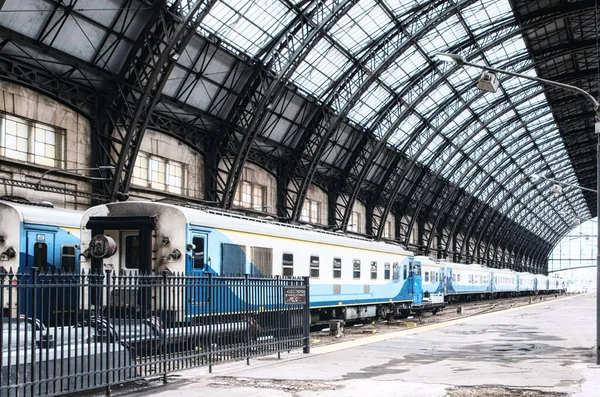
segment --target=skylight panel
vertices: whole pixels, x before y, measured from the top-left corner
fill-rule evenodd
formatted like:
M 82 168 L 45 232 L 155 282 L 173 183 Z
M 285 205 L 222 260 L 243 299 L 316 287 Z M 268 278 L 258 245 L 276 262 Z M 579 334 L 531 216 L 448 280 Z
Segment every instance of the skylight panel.
M 294 18 L 294 14 L 279 0 L 221 0 L 215 4 L 203 21 L 202 28 L 221 38 L 229 44 L 251 55 L 255 55 L 283 29 L 287 26 L 290 21 Z
M 426 164 L 431 157 L 436 154 L 440 147 L 446 143 L 442 136 L 436 135 L 422 151 L 417 160 L 423 164 Z
M 462 11 L 463 18 L 475 34 L 485 31 L 491 24 L 503 19 L 514 17 L 510 6 L 506 0 L 498 1 L 488 1 L 490 0 L 477 2 Z
M 320 98 L 324 92 L 344 71 L 351 63 L 349 59 L 326 40 L 320 40 L 300 65 L 292 77 L 291 80 L 299 86 L 304 88 L 308 93 Z
M 470 85 L 474 86 L 476 81 L 480 74 L 478 70 L 474 68 L 459 68 L 456 72 L 451 74 L 448 78 L 448 80 L 458 91 L 462 91 L 466 86 Z
M 348 114 L 348 117 L 357 123 L 364 126 L 364 122 L 369 119 L 386 103 L 390 100 L 391 96 L 387 90 L 379 84 L 376 83 L 371 85 L 367 91 L 363 94 L 358 102 Z
M 341 18 L 331 31 L 331 35 L 341 44 L 351 52 L 355 54 L 361 50 L 385 30 L 385 27 L 389 26 L 393 23 L 384 11 L 375 0 L 364 0 L 359 2 L 351 8 L 347 14 Z
M 419 71 L 424 69 L 426 66 L 426 60 L 418 51 L 414 46 L 411 46 L 394 62 L 381 74 L 381 79 L 393 88 L 397 87 L 401 84 L 405 83 L 408 79 Z
M 501 67 L 508 61 L 526 53 L 526 47 L 521 35 L 516 35 L 511 38 L 502 42 L 499 44 L 484 52 L 486 58 L 491 65 Z
M 389 10 L 393 12 L 396 17 L 402 17 L 410 11 L 419 5 L 424 3 L 429 0 L 382 0 Z
M 441 83 L 433 90 L 422 100 L 415 106 L 415 109 L 419 111 L 423 115 L 428 115 L 433 112 L 438 108 L 440 104 L 449 99 L 450 99 L 453 94 L 452 90 L 446 83 Z
M 447 49 L 464 40 L 468 37 L 468 33 L 464 29 L 457 15 L 454 15 L 441 21 L 422 38 L 418 42 L 427 54 L 432 54 Z

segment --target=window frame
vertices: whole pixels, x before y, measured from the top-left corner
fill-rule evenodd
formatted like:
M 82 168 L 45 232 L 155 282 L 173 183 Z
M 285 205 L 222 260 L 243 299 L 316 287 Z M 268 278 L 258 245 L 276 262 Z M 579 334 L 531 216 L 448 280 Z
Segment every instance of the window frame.
M 353 259 L 353 279 L 356 280 L 360 280 L 361 278 L 361 260 L 359 259 Z
M 319 255 L 315 255 L 311 254 L 309 257 L 309 274 L 310 278 L 313 278 L 318 279 L 320 275 L 320 259 Z M 316 265 L 315 267 L 315 262 L 312 258 L 316 258 Z M 313 274 L 313 270 L 314 272 L 316 269 L 316 275 Z
M 281 273 L 283 277 L 293 277 L 294 275 L 294 254 L 290 252 L 283 252 L 282 255 L 282 273 Z M 291 269 L 291 274 L 286 274 L 286 271 L 290 271 Z M 287 260 L 290 263 L 286 263 L 286 256 L 289 256 Z

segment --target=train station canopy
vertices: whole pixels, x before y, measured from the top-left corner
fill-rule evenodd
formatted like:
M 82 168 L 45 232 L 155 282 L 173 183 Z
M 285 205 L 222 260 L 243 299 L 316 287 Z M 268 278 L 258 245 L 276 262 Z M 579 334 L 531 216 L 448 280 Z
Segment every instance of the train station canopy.
M 2 78 L 28 86 L 74 106 L 93 121 L 98 162 L 115 164 L 114 179 L 99 187 L 95 197 L 100 201 L 126 198 L 135 157 L 146 128 L 173 135 L 206 156 L 206 201 L 230 209 L 244 164 L 255 163 L 276 174 L 279 189 L 278 214 L 282 221 L 297 222 L 309 187 L 314 184 L 330 194 L 333 221 L 340 230 L 346 230 L 354 201 L 365 202 L 370 219 L 367 233 L 374 238 L 382 238 L 381 225 L 391 212 L 398 223 L 397 241 L 419 252 L 462 261 L 527 270 L 543 270 L 552 247 L 577 222 L 595 217 L 596 194 L 576 187 L 595 188 L 594 108 L 583 96 L 532 81 L 498 74 L 499 88 L 494 94 L 476 88 L 481 70 L 442 62 L 434 56 L 440 52 L 459 54 L 472 63 L 570 84 L 598 96 L 598 7 L 594 1 L 532 0 L 162 0 L 7 0 L 0 2 L 0 71 Z M 548 178 L 570 184 L 559 191 Z M 419 234 L 412 244 L 410 233 Z

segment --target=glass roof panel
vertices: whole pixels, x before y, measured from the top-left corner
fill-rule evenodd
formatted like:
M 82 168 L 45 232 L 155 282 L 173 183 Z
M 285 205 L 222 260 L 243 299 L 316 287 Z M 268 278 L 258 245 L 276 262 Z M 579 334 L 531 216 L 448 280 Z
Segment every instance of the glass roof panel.
M 418 51 L 416 47 L 411 46 L 394 62 L 381 74 L 381 79 L 386 83 L 390 85 L 390 87 L 395 88 L 404 83 L 417 72 L 424 69 L 426 66 L 426 60 Z
M 319 98 L 332 84 L 351 64 L 351 60 L 344 54 L 336 48 L 327 40 L 320 40 L 314 48 L 310 52 L 306 58 L 300 65 L 294 74 L 291 79 L 294 83 L 303 88 L 306 92 Z
M 458 15 L 452 15 L 447 19 L 440 21 L 435 28 L 429 31 L 423 38 L 419 40 L 419 45 L 429 54 L 445 50 L 464 40 L 468 35 L 463 26 Z
M 352 110 L 348 113 L 348 117 L 359 124 L 366 125 L 365 121 L 370 119 L 383 105 L 390 98 L 390 94 L 387 89 L 378 84 L 373 84 L 362 96 Z
M 251 55 L 255 55 L 282 30 L 296 15 L 279 0 L 221 0 L 215 4 L 203 21 L 202 28 L 221 38 L 226 42 Z
M 512 19 L 513 17 L 512 9 L 508 1 L 480 1 L 482 2 L 477 2 L 465 9 L 462 13 L 463 17 L 470 28 L 475 34 L 486 31 L 489 27 L 493 26 L 496 22 L 505 19 Z
M 569 180 L 576 184 L 577 180 L 541 85 L 527 80 L 499 75 L 501 83 L 496 93 L 481 93 L 475 86 L 481 71 L 475 68 L 454 66 L 439 62 L 433 55 L 438 52 L 459 49 L 472 63 L 493 66 L 532 76 L 536 74 L 522 36 L 518 34 L 509 0 L 484 0 L 467 5 L 458 2 L 454 7 L 442 7 L 427 0 L 362 0 L 354 5 L 319 39 L 311 43 L 311 49 L 306 57 L 299 60 L 291 71 L 291 80 L 301 94 L 315 96 L 318 103 L 328 102 L 329 110 L 349 118 L 361 128 L 374 130 L 379 138 L 401 117 L 399 125 L 386 143 L 389 147 L 404 151 L 403 155 L 418 161 L 484 200 L 490 200 L 516 215 L 524 204 L 528 206 L 517 221 L 523 224 L 539 225 L 545 217 L 556 215 L 558 205 L 586 205 L 579 190 L 553 201 L 550 195 L 540 195 L 541 187 L 533 185 L 528 173 L 538 171 Z M 300 41 L 340 4 L 336 1 L 310 2 L 279 0 L 222 0 L 214 5 L 199 30 L 201 35 L 211 34 L 221 38 L 221 45 L 230 50 L 258 56 L 278 37 L 286 37 L 294 51 L 301 47 Z M 375 77 L 350 110 L 344 106 L 372 69 L 390 54 L 384 50 L 369 62 L 359 62 L 360 55 L 385 33 L 394 31 L 405 36 L 397 38 L 397 43 L 407 48 L 379 75 Z M 378 111 L 393 99 L 393 93 L 403 100 L 402 110 L 395 110 L 380 126 L 371 126 Z M 425 18 L 415 19 L 413 14 L 431 6 L 427 18 L 434 18 L 438 9 L 447 12 L 432 25 L 423 24 Z M 519 199 L 515 192 L 529 189 L 536 193 Z M 320 7 L 315 15 L 302 18 L 300 13 Z M 509 35 L 493 44 L 496 32 Z M 539 200 L 539 214 L 529 206 Z M 345 75 L 352 68 L 361 68 L 360 73 Z M 306 25 L 299 28 L 295 21 L 306 21 Z M 192 1 L 182 0 L 184 10 Z M 337 97 L 334 87 L 344 89 Z M 293 25 L 296 30 L 284 31 Z M 496 189 L 502 183 L 502 192 Z
M 383 9 L 378 5 L 376 0 L 362 0 L 353 6 L 347 14 L 342 17 L 334 27 L 330 30 L 330 34 L 345 48 L 349 51 L 354 54 L 358 52 L 382 33 L 381 26 L 390 26 L 392 22 Z
M 452 89 L 446 84 L 441 83 L 423 99 L 423 100 L 416 104 L 415 109 L 421 113 L 422 115 L 426 116 L 433 112 L 437 109 L 439 104 L 445 101 L 450 98 L 453 93 Z

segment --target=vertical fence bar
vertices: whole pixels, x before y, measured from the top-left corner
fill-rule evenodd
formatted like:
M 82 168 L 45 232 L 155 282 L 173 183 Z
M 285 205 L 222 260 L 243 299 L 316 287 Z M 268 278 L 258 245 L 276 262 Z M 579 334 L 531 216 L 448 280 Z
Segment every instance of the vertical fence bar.
M 310 301 L 309 297 L 310 289 L 310 284 L 309 286 L 310 279 L 307 275 L 302 279 L 304 279 L 305 293 L 304 312 L 303 319 L 304 341 L 303 354 L 310 354 Z

